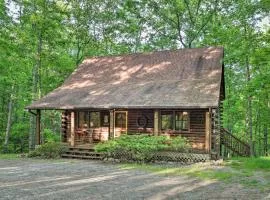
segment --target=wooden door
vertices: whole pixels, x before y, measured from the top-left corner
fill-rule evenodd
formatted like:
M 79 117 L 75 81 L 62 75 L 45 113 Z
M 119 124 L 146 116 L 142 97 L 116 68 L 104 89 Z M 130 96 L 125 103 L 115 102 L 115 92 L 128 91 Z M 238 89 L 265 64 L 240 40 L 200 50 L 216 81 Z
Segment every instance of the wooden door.
M 127 111 L 115 111 L 115 131 L 114 136 L 117 137 L 121 136 L 122 134 L 126 134 L 127 132 Z

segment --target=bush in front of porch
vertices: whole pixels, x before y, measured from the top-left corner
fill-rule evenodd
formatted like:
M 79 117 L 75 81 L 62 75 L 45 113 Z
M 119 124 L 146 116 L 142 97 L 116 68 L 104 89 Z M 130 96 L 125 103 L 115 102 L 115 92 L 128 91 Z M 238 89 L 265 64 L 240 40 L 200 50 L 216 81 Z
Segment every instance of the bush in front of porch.
M 59 142 L 49 141 L 51 142 L 48 142 L 39 146 L 34 150 L 29 152 L 28 157 L 35 158 L 33 157 L 37 158 L 48 159 L 53 159 L 60 158 L 62 153 L 66 151 L 67 149 L 67 147 L 61 143 Z
M 115 139 L 100 143 L 95 146 L 95 150 L 98 152 L 102 152 L 106 153 L 107 157 L 111 157 L 116 158 L 122 160 L 130 160 L 142 162 L 148 162 L 152 161 L 153 155 L 158 152 L 163 151 L 168 151 L 187 152 L 191 149 L 187 139 L 179 136 L 174 138 L 169 138 L 165 136 L 157 136 L 135 135 L 124 135 Z

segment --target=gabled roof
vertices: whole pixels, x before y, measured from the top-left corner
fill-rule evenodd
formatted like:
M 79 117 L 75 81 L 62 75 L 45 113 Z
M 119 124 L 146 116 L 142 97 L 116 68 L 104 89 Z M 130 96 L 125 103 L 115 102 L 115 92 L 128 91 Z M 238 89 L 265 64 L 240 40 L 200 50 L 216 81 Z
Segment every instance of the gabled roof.
M 205 108 L 218 106 L 220 95 L 220 91 L 224 91 L 222 86 L 223 80 L 223 66 L 222 62 L 223 56 L 223 48 L 219 47 L 210 47 L 206 48 L 201 48 L 160 51 L 149 53 L 139 53 L 126 55 L 114 56 L 96 57 L 85 59 L 82 63 L 61 86 L 42 98 L 27 107 L 29 109 L 72 109 L 95 108 Z

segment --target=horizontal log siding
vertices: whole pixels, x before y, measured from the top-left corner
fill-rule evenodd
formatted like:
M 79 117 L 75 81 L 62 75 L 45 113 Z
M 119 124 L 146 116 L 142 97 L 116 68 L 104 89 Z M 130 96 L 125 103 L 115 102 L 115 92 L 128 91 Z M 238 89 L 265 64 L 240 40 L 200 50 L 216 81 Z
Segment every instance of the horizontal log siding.
M 186 110 L 189 112 L 190 116 L 189 121 L 190 119 L 190 124 L 189 131 L 184 131 L 180 132 L 176 131 L 172 131 L 170 132 L 171 136 L 175 136 L 180 135 L 187 138 L 191 143 L 193 147 L 193 148 L 200 149 L 204 149 L 205 147 L 205 113 L 208 111 L 203 109 L 197 110 Z M 148 109 L 144 110 L 136 109 L 131 109 L 133 110 L 128 110 L 128 133 L 153 133 L 154 123 L 154 110 Z M 68 112 L 64 112 L 62 116 L 62 129 L 64 138 L 63 138 L 66 142 L 70 136 L 70 118 L 69 120 L 70 113 Z M 142 128 L 138 127 L 137 119 L 143 115 L 148 118 L 148 122 L 146 127 L 142 129 Z M 160 134 L 164 133 L 164 131 L 163 130 Z
M 128 110 L 128 133 L 148 132 L 150 132 L 149 130 L 150 128 L 153 132 L 154 124 L 154 111 L 149 109 L 147 110 Z M 137 122 L 138 118 L 139 117 L 143 117 L 141 116 L 146 116 L 148 120 L 147 119 L 147 123 L 146 127 L 142 129 L 141 131 L 142 127 L 139 127 Z
M 69 111 L 66 111 L 62 112 L 61 120 L 61 124 L 62 138 L 61 137 L 62 142 L 68 142 L 70 137 L 71 127 L 71 113 Z
M 205 147 L 205 114 L 207 110 L 200 109 L 197 110 L 184 110 L 189 112 L 190 116 L 189 121 L 190 119 L 190 126 L 188 131 L 170 131 L 170 135 L 175 136 L 180 135 L 187 138 L 195 149 L 204 149 Z M 128 110 L 128 133 L 140 133 L 138 132 L 145 133 L 150 132 L 149 130 L 153 131 L 154 125 L 154 110 Z M 147 116 L 148 120 L 148 122 L 147 126 L 143 130 L 138 127 L 137 121 L 138 117 L 143 115 Z M 166 132 L 167 131 L 162 131 L 161 134 Z M 180 111 L 182 110 L 177 110 Z
M 192 145 L 193 148 L 198 149 L 204 149 L 205 147 L 205 113 L 208 111 L 204 109 L 192 110 L 183 110 L 179 109 L 174 111 L 188 111 L 189 113 L 189 130 L 187 131 L 171 131 L 168 133 L 172 136 L 176 136 L 180 135 L 187 138 Z M 166 131 L 161 131 L 161 135 L 163 133 L 166 133 Z M 165 111 L 164 109 L 163 113 Z
M 197 110 L 195 111 L 191 111 L 190 114 L 190 129 L 188 134 L 183 134 L 183 136 L 187 137 L 192 144 L 194 148 L 204 149 L 205 147 L 205 115 L 206 111 L 201 110 Z

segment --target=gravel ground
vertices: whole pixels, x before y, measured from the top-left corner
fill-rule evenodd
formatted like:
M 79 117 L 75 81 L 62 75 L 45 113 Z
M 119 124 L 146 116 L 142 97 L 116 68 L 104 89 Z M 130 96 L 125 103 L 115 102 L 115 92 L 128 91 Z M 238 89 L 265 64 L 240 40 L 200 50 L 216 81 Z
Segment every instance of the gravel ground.
M 126 199 L 145 199 L 149 200 L 170 199 L 220 199 L 270 199 L 270 194 L 262 193 L 253 189 L 248 189 L 236 184 L 227 184 L 219 182 L 194 179 L 185 176 L 169 177 L 157 175 L 139 170 L 125 170 L 121 169 L 116 165 L 93 161 L 68 160 L 54 161 L 24 159 L 20 160 L 0 160 L 0 199 L 9 199 L 13 200 L 18 199 L 32 200 L 33 199 L 45 200 L 58 199 L 77 199 L 75 200 L 86 199 L 96 200 L 107 199 L 119 200 Z

